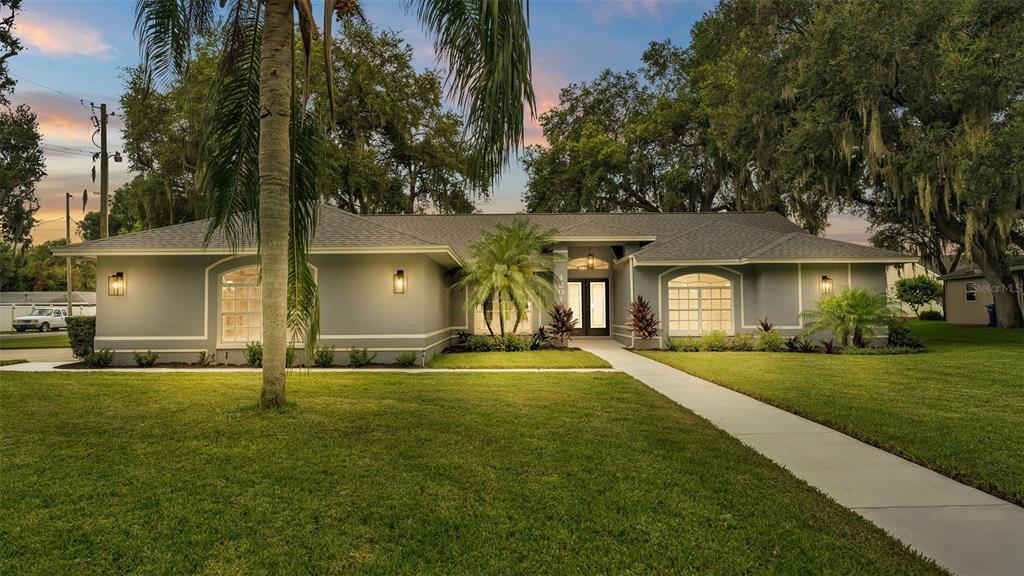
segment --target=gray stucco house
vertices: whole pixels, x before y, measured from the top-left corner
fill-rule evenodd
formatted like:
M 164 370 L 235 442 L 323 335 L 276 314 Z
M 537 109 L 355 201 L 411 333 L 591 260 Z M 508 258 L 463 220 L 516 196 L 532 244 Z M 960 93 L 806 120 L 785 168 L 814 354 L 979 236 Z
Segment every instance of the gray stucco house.
M 946 321 L 953 324 L 966 325 L 986 325 L 990 322 L 987 306 L 994 304 L 993 289 L 978 267 L 970 264 L 963 264 L 952 272 L 940 277 L 944 284 L 944 305 Z M 1016 286 L 1024 286 L 1024 256 L 1010 259 L 1010 271 L 1013 276 Z M 1017 295 L 1023 309 L 1024 307 L 1024 292 L 1018 291 Z
M 777 213 L 641 213 L 409 215 L 355 215 L 326 205 L 321 211 L 311 258 L 320 291 L 322 343 L 337 346 L 341 363 L 346 348 L 367 347 L 385 361 L 407 350 L 429 356 L 440 352 L 459 331 L 486 333 L 481 310 L 466 310 L 466 293 L 450 289 L 473 241 L 496 224 L 522 218 L 555 231 L 555 252 L 563 256 L 556 272 L 557 298 L 575 310 L 582 335 L 611 337 L 630 345 L 634 338 L 627 326 L 628 305 L 640 295 L 652 302 L 659 316 L 662 336 L 696 335 L 717 328 L 733 333 L 755 330 L 759 318 L 767 317 L 784 333 L 798 333 L 804 326 L 799 312 L 811 307 L 822 292 L 856 286 L 886 292 L 886 266 L 917 260 L 908 255 L 812 236 Z M 160 350 L 162 360 L 192 360 L 201 349 L 217 354 L 219 361 L 239 361 L 246 342 L 260 339 L 260 299 L 254 248 L 232 252 L 224 238 L 216 234 L 206 248 L 201 245 L 208 222 L 199 221 L 68 246 L 54 254 L 96 258 L 98 279 L 96 346 L 115 350 L 123 363 L 136 350 Z M 521 331 L 532 331 L 547 320 L 535 306 Z

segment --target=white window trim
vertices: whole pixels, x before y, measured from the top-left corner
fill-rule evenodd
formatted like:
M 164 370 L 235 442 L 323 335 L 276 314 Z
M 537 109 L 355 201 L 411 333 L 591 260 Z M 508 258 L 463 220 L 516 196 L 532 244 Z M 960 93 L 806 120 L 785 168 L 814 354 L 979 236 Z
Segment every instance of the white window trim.
M 216 333 L 217 347 L 244 347 L 254 340 L 238 341 L 225 341 L 223 338 L 223 315 L 224 317 L 222 290 L 224 286 L 223 281 L 224 276 L 241 269 L 252 267 L 259 269 L 259 263 L 255 263 L 238 266 L 218 273 L 217 278 L 217 290 L 216 294 L 217 304 Z M 262 309 L 260 312 L 260 337 L 258 341 L 262 344 L 262 330 L 263 326 Z M 262 307 L 262 288 L 257 282 L 256 286 L 260 289 L 260 306 Z
M 977 285 L 977 281 L 966 281 L 965 283 L 964 302 L 978 302 L 977 296 L 978 292 Z M 973 299 L 969 298 L 970 295 L 974 295 Z M 973 289 L 971 288 L 973 285 Z
M 736 282 L 729 278 L 708 273 L 707 274 L 721 278 L 729 283 L 730 297 L 730 328 L 725 332 L 729 335 L 736 335 Z M 701 303 L 702 299 L 698 293 L 697 323 L 698 327 L 697 332 L 689 331 L 672 331 L 670 316 L 667 320 L 669 328 L 667 331 L 669 337 L 680 336 L 702 336 L 703 334 L 700 329 L 703 313 Z M 669 285 L 675 278 L 692 274 L 699 274 L 702 272 L 691 272 L 682 274 L 670 279 L 666 283 L 666 289 L 672 289 Z M 669 306 L 669 315 L 672 311 L 671 306 Z M 699 291 L 703 287 L 697 287 Z M 671 302 L 671 296 L 668 301 Z

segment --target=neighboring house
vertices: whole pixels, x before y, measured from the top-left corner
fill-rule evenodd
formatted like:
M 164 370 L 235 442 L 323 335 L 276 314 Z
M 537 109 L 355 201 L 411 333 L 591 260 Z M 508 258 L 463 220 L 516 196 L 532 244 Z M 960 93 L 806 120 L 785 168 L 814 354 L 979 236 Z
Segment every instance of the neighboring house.
M 35 308 L 67 308 L 67 293 L 63 291 L 6 291 L 0 293 L 0 331 L 9 331 L 13 329 L 12 322 L 14 318 L 28 314 Z M 89 291 L 72 291 L 72 315 L 91 315 L 95 313 L 96 293 Z
M 970 325 L 987 325 L 989 321 L 987 306 L 994 303 L 993 289 L 978 268 L 969 263 L 965 263 L 951 273 L 940 277 L 944 282 L 944 298 L 946 321 L 953 324 Z M 1024 309 L 1024 298 L 1020 289 L 1024 284 L 1024 257 L 1011 259 L 1011 271 L 1018 289 L 1017 296 Z
M 800 312 L 812 307 L 824 289 L 838 292 L 851 285 L 885 292 L 887 266 L 917 260 L 908 255 L 812 236 L 777 213 L 596 213 L 574 214 L 356 215 L 331 207 L 323 207 L 310 254 L 320 291 L 321 342 L 338 348 L 363 347 L 380 353 L 379 360 L 388 361 L 400 352 L 413 351 L 427 356 L 440 352 L 459 331 L 486 332 L 481 309 L 465 310 L 466 293 L 450 289 L 468 255 L 468 245 L 497 224 L 523 219 L 554 231 L 555 253 L 563 257 L 556 271 L 557 298 L 577 312 L 582 336 L 610 336 L 629 344 L 634 338 L 627 326 L 629 303 L 641 295 L 650 300 L 659 315 L 662 336 L 695 335 L 718 328 L 731 333 L 756 330 L 757 319 L 767 317 L 784 333 L 796 334 L 804 327 Z M 54 254 L 96 258 L 99 290 L 96 346 L 116 350 L 118 362 L 126 362 L 132 350 L 158 350 L 162 359 L 190 360 L 201 350 L 216 352 L 219 361 L 240 361 L 245 343 L 261 339 L 260 291 L 255 250 L 250 246 L 233 253 L 222 235 L 215 233 L 206 249 L 202 244 L 208 221 L 198 221 L 59 248 Z M 530 332 L 547 320 L 535 306 L 522 329 Z
M 886 268 L 886 292 L 893 304 L 901 315 L 912 318 L 915 314 L 911 307 L 896 298 L 896 281 L 905 278 L 912 278 L 921 275 L 925 275 L 935 280 L 939 280 L 940 275 L 917 262 L 912 262 L 894 265 Z M 942 313 L 943 307 L 941 302 L 931 302 L 920 308 L 919 312 L 931 310 Z

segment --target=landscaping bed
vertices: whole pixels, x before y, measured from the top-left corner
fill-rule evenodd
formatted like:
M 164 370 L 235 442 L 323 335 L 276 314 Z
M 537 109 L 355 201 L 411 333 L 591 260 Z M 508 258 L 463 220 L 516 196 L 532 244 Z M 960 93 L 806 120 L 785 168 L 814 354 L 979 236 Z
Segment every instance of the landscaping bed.
M 6 374 L 0 382 L 0 484 L 6 488 L 0 514 L 0 574 L 215 573 L 742 573 L 925 574 L 942 572 L 856 514 L 839 506 L 783 469 L 676 404 L 620 373 L 538 374 L 329 374 L 312 372 L 289 377 L 289 406 L 277 412 L 258 409 L 259 374 L 79 374 Z
M 553 369 L 580 368 L 608 368 L 612 367 L 606 361 L 588 352 L 577 349 L 561 349 L 557 350 L 545 350 L 506 352 L 447 352 L 436 356 L 428 361 L 428 368 L 549 368 Z
M 1024 331 L 960 327 L 938 322 L 911 321 L 913 334 L 924 342 L 927 354 L 880 356 L 714 352 L 639 351 L 643 355 L 821 423 L 1018 504 L 1024 504 L 1024 387 L 1020 386 Z

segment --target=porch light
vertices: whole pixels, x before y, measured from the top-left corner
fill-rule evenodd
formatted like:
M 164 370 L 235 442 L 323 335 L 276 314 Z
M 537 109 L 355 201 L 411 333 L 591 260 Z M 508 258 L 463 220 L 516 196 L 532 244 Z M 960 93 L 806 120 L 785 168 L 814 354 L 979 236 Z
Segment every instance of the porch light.
M 820 282 L 820 290 L 822 294 L 833 294 L 833 280 L 828 275 L 822 275 Z
M 405 275 L 404 270 L 397 270 L 393 276 L 393 292 L 396 294 L 404 294 L 406 291 L 406 279 Z
M 595 266 L 595 261 L 594 256 L 592 253 L 592 248 L 588 247 L 588 253 L 586 261 L 586 265 L 588 269 L 593 269 Z
M 116 272 L 116 273 L 108 277 L 108 296 L 121 296 L 125 295 L 126 287 L 126 281 L 123 272 Z

